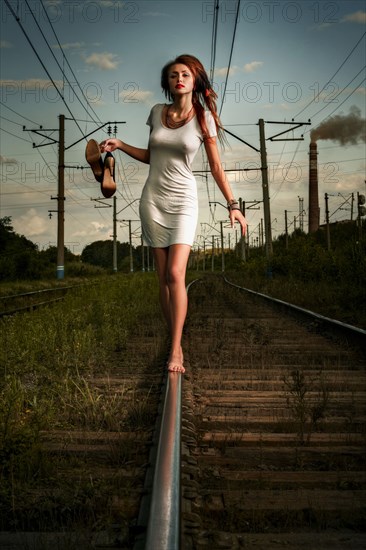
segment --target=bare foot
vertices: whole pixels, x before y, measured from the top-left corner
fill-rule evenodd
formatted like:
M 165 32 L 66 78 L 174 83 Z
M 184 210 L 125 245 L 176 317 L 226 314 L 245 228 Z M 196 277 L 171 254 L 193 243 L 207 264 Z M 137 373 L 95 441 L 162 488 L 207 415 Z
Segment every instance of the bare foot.
M 177 372 L 184 373 L 185 369 L 183 365 L 183 353 L 181 348 L 180 350 L 180 354 L 178 355 L 171 355 L 167 363 L 167 368 L 169 372 Z
M 173 372 L 184 373 L 185 371 L 185 369 L 182 362 L 180 361 L 176 361 L 172 360 L 167 363 L 167 368 L 169 372 Z

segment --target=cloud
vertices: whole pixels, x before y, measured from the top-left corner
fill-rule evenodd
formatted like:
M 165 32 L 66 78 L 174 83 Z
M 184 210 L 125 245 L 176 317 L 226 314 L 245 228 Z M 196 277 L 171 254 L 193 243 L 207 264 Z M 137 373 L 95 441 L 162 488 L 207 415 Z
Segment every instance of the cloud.
M 216 68 L 215 71 L 215 75 L 223 77 L 226 77 L 228 69 L 228 67 L 225 67 L 221 68 Z M 238 67 L 236 66 L 232 66 L 229 70 L 229 76 L 233 76 L 238 71 Z
M 122 8 L 124 5 L 124 1 L 120 0 L 99 0 L 98 4 L 99 3 L 101 7 L 117 9 L 115 8 Z
M 145 17 L 159 17 L 157 18 L 165 17 L 170 18 L 171 16 L 172 15 L 162 12 L 154 11 L 156 12 L 151 11 L 149 12 L 143 12 L 141 15 Z
M 263 62 L 259 61 L 253 61 L 249 63 L 245 65 L 244 65 L 241 70 L 238 66 L 233 65 L 229 70 L 229 76 L 232 76 L 236 74 L 240 71 L 241 72 L 250 73 L 248 72 L 253 72 L 259 68 L 263 65 Z M 215 76 L 224 77 L 226 77 L 228 69 L 228 67 L 223 67 L 221 68 L 215 68 Z
M 36 78 L 32 78 L 25 80 L 18 80 L 10 79 L 0 80 L 0 87 L 12 88 L 11 87 L 15 88 L 15 91 L 19 91 L 19 89 L 24 90 L 37 90 L 45 88 L 53 87 L 53 83 L 49 80 Z M 55 81 L 55 83 L 59 89 L 63 89 L 63 81 Z
M 86 228 L 80 231 L 74 231 L 72 234 L 72 238 L 80 238 L 87 237 L 92 240 L 97 239 L 105 238 L 106 234 L 108 238 L 112 230 L 111 226 L 95 221 L 93 221 L 88 224 Z
M 117 55 L 115 54 L 105 52 L 103 53 L 94 53 L 85 59 L 85 62 L 89 65 L 94 66 L 102 70 L 115 70 L 118 66 Z
M 139 90 L 137 86 L 136 91 L 127 90 L 120 92 L 119 97 L 124 103 L 144 103 L 149 104 L 153 96 L 153 92 L 146 90 Z
M 7 164 L 18 164 L 18 161 L 15 159 L 7 157 L 0 155 L 0 165 Z
M 85 43 L 83 42 L 72 42 L 74 43 L 69 43 L 61 44 L 61 48 L 64 50 L 73 49 L 79 49 L 85 47 Z M 60 47 L 58 44 L 54 44 L 52 47 L 55 49 L 60 49 Z
M 347 15 L 341 19 L 341 22 L 349 22 L 362 24 L 366 24 L 366 12 L 358 11 Z
M 11 48 L 14 46 L 11 43 L 5 40 L 1 40 L 0 43 L 0 48 L 5 48 L 3 49 L 8 48 L 6 49 Z
M 253 72 L 259 68 L 263 65 L 263 62 L 259 61 L 252 61 L 252 62 L 245 64 L 243 68 L 244 72 L 249 73 L 249 72 Z
M 48 221 L 43 217 L 39 216 L 34 208 L 31 208 L 27 213 L 14 220 L 13 224 L 16 231 L 27 236 L 29 238 L 38 236 L 43 235 L 47 232 L 48 228 Z

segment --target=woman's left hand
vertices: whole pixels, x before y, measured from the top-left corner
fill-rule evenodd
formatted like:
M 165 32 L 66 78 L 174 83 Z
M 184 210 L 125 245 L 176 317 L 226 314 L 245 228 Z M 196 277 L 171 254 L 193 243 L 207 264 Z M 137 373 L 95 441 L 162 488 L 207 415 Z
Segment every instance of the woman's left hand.
M 247 222 L 241 211 L 238 209 L 234 209 L 229 211 L 229 216 L 231 224 L 231 227 L 234 228 L 235 222 L 236 221 L 240 223 L 241 227 L 241 233 L 243 237 L 246 233 L 247 227 Z

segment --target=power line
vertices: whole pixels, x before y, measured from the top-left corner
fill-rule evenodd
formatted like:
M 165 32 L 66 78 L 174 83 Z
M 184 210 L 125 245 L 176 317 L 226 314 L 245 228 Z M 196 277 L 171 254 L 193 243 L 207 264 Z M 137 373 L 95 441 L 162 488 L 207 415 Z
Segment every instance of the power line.
M 27 188 L 32 190 L 32 192 L 34 192 L 46 195 L 49 197 L 49 195 L 50 191 L 44 190 L 43 191 L 38 189 L 36 189 L 24 183 L 18 181 L 11 177 L 7 175 L 6 178 L 11 181 L 19 185 Z M 1 193 L 1 195 L 17 194 L 21 194 L 19 193 L 14 192 L 12 193 Z M 27 191 L 24 191 L 24 193 L 27 193 Z
M 44 0 L 40 0 L 43 9 L 46 15 L 49 24 L 51 28 L 64 58 L 80 90 L 84 99 L 89 107 L 92 111 L 100 124 L 101 121 L 97 114 L 92 107 L 88 99 L 85 95 L 83 90 L 70 64 L 67 58 L 61 45 L 57 35 L 51 22 L 47 11 L 44 6 L 43 1 Z M 84 109 L 87 113 L 90 117 L 90 115 L 83 105 L 82 105 Z M 81 102 L 77 95 L 75 94 L 79 101 Z
M 230 53 L 228 66 L 226 76 L 222 98 L 219 115 L 220 117 L 223 106 L 226 92 L 227 85 L 230 69 L 233 51 L 235 39 L 238 20 L 239 14 L 240 4 L 240 0 L 237 0 L 237 5 L 235 21 Z
M 366 78 L 363 78 L 359 84 L 354 88 L 342 102 L 338 105 L 337 106 L 328 116 L 332 116 L 333 113 L 338 110 L 341 106 L 348 99 L 359 89 L 361 85 L 366 79 Z M 348 88 L 348 87 L 365 69 L 366 65 L 365 65 L 347 85 L 336 95 L 334 99 L 335 99 Z M 326 107 L 322 107 L 312 118 L 319 114 L 324 109 L 329 106 L 327 105 L 324 106 Z
M 366 65 L 365 65 L 343 89 L 339 91 L 337 95 L 333 98 L 333 101 L 337 98 L 347 89 L 350 84 L 352 84 L 355 79 L 365 70 L 366 66 Z M 311 119 L 318 115 L 319 113 L 328 107 L 328 104 L 327 104 L 321 108 L 321 109 L 311 116 Z M 357 90 L 360 85 L 360 83 L 356 88 L 352 93 Z M 340 106 L 337 106 L 337 110 L 339 107 Z M 361 81 L 361 85 L 362 83 L 364 81 Z
M 6 120 L 6 121 L 18 126 L 23 127 L 23 125 L 12 120 L 5 117 L 1 115 L 0 114 L 0 118 L 4 120 Z
M 32 123 L 33 124 L 37 125 L 39 124 L 21 114 L 17 112 L 1 101 L 0 100 L 0 104 L 4 107 L 5 107 L 12 112 L 18 116 Z
M 340 104 L 328 115 L 322 120 L 325 120 L 330 117 L 347 101 L 360 87 L 366 80 L 366 78 L 363 78 L 359 84 L 354 88 Z M 307 130 L 303 133 L 309 132 L 311 130 Z M 320 124 L 319 122 L 318 126 Z
M 12 7 L 9 2 L 9 0 L 4 0 L 9 9 L 22 31 L 32 49 L 47 75 L 51 81 L 57 92 L 61 98 L 66 108 L 83 136 L 84 134 L 81 128 L 77 122 L 68 105 L 66 102 L 64 97 L 55 83 L 50 74 L 48 70 L 40 57 L 28 35 L 20 21 L 19 17 L 15 13 Z
M 345 59 L 336 71 L 330 78 L 320 91 L 316 95 L 300 112 L 296 114 L 294 118 L 296 118 L 301 114 L 316 100 L 329 84 L 332 80 L 338 73 L 347 61 L 358 46 L 366 34 L 366 30 L 361 37 L 357 42 L 356 44 L 349 53 Z
M 14 137 L 15 137 L 20 140 L 24 141 L 28 143 L 32 143 L 32 141 L 30 141 L 24 138 L 17 136 L 17 135 L 10 132 L 2 128 L 0 128 L 0 132 L 1 131 Z
M 78 95 L 73 89 L 71 84 L 64 71 L 57 59 L 49 43 L 38 22 L 28 2 L 28 0 L 25 0 L 25 1 L 30 12 L 36 25 L 44 40 L 49 50 L 55 61 L 63 76 L 66 80 L 70 87 L 73 91 L 77 99 L 82 107 L 86 112 L 88 114 L 89 114 L 87 109 L 86 108 L 83 104 Z M 55 35 L 57 40 L 58 42 L 58 39 L 56 35 Z M 48 17 L 47 11 L 46 13 L 47 17 Z M 74 118 L 74 119 L 76 123 L 76 119 Z M 66 59 L 64 55 L 65 61 Z
M 217 35 L 218 20 L 219 4 L 219 0 L 215 0 L 214 12 L 213 21 L 213 25 L 211 45 L 211 56 L 210 73 L 210 77 L 211 87 L 213 84 L 214 79 L 215 63 L 216 57 Z
M 350 97 L 359 89 L 361 85 L 365 82 L 366 78 L 363 78 L 360 82 L 347 96 L 328 116 L 332 116 L 332 114 L 338 110 L 349 98 Z

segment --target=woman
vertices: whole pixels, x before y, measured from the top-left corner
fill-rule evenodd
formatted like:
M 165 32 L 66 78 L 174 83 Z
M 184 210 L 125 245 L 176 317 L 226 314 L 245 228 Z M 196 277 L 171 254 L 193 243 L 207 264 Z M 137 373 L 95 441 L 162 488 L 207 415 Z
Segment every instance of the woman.
M 197 185 L 191 170 L 191 165 L 200 145 L 204 144 L 212 175 L 227 201 L 231 226 L 237 220 L 241 225 L 243 236 L 246 230 L 246 222 L 233 195 L 221 164 L 215 136 L 222 138 L 222 131 L 216 108 L 217 95 L 212 88 L 204 68 L 198 59 L 190 55 L 180 55 L 162 69 L 161 84 L 166 96 L 173 103 L 155 105 L 151 111 L 147 123 L 151 127 L 148 149 L 136 148 L 115 138 L 105 140 L 100 145 L 100 151 L 109 153 L 119 149 L 136 160 L 150 164 L 149 174 L 143 190 L 140 202 L 140 213 L 144 243 L 153 248 L 156 268 L 159 280 L 161 306 L 171 334 L 171 348 L 167 366 L 169 371 L 185 373 L 181 344 L 182 333 L 187 311 L 188 302 L 185 284 L 186 268 L 196 229 L 198 214 Z

